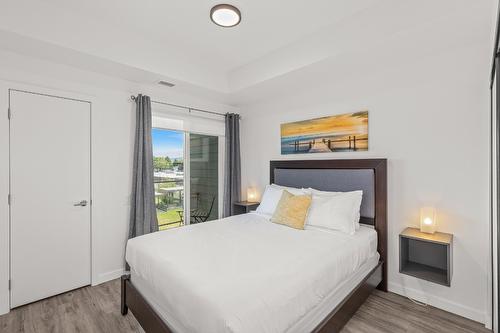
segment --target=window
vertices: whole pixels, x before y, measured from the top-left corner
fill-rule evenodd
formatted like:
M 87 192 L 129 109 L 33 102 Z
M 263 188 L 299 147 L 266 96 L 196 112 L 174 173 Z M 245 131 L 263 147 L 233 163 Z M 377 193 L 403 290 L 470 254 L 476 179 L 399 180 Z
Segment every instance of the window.
M 166 130 L 153 128 L 152 132 L 153 150 L 153 159 L 155 194 L 155 202 L 157 210 L 158 223 L 160 230 L 182 225 L 184 210 L 184 133 L 179 131 Z

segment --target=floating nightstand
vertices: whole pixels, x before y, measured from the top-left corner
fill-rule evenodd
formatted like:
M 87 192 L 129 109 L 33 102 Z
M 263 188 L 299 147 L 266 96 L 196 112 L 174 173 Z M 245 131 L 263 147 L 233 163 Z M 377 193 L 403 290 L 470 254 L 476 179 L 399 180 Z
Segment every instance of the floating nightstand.
M 452 262 L 453 236 L 452 234 L 437 232 L 433 234 L 420 232 L 418 228 L 407 228 L 399 235 L 400 259 L 400 265 L 399 272 L 405 274 L 443 285 L 450 286 L 452 275 Z
M 254 202 L 242 201 L 240 202 L 235 202 L 234 205 L 234 214 L 232 215 L 236 215 L 248 213 L 253 210 L 254 210 L 258 207 L 260 203 L 258 202 Z

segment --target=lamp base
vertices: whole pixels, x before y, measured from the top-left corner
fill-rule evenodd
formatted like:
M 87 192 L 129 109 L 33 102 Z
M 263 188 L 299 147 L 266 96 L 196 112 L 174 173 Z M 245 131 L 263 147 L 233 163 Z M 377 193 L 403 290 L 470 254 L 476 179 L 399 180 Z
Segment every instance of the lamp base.
M 421 226 L 420 228 L 420 232 L 430 234 L 434 234 L 436 231 L 434 226 Z

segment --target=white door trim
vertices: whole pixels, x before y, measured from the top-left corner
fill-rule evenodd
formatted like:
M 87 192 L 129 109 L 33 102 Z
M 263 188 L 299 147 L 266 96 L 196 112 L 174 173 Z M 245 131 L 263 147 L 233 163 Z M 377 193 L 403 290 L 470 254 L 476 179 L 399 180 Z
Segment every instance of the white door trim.
M 90 236 L 90 242 L 89 246 L 90 250 L 90 262 L 89 273 L 92 286 L 97 280 L 95 273 L 96 271 L 94 266 L 95 262 L 94 258 L 95 252 L 93 238 L 94 240 L 93 215 L 93 186 L 92 177 L 93 171 L 92 150 L 92 110 L 93 98 L 88 98 L 89 96 L 82 95 L 74 93 L 68 94 L 66 92 L 22 84 L 9 84 L 7 90 L 7 102 L 9 109 L 9 113 L 11 116 L 8 121 L 9 135 L 9 141 L 8 172 L 9 170 L 8 181 L 9 186 L 8 190 L 9 194 L 12 192 L 11 183 L 11 160 L 10 156 L 11 148 L 11 127 L 10 118 L 15 117 L 15 110 L 11 110 L 11 92 L 17 92 L 63 99 L 73 101 L 81 102 L 89 104 L 89 138 L 90 174 L 90 186 L 89 190 L 90 196 L 90 202 L 89 206 L 90 214 L 89 228 Z M 8 298 L 9 310 L 11 307 L 11 298 L 10 281 L 12 277 L 11 271 L 12 259 L 12 248 L 11 207 L 9 203 L 8 212 L 8 247 L 9 251 L 8 256 L 9 260 L 8 264 L 9 278 L 9 300 Z

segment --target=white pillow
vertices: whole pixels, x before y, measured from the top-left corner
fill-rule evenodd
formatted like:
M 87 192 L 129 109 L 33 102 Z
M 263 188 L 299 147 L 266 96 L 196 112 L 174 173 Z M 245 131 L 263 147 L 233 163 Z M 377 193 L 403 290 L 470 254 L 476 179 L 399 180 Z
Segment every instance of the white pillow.
M 299 188 L 283 186 L 275 184 L 271 184 L 270 186 L 283 190 L 287 190 L 289 192 L 294 195 L 301 195 L 308 194 L 310 193 L 309 189 Z
M 351 193 L 349 192 L 341 192 L 327 191 L 323 191 L 312 188 L 308 188 L 307 191 L 312 194 L 321 195 L 325 195 L 334 196 L 345 193 Z M 360 212 L 359 209 L 354 219 L 355 227 L 356 230 L 359 230 L 360 226 L 360 222 L 359 224 L 360 218 Z
M 318 190 L 310 187 L 306 190 L 313 194 L 322 195 L 337 195 L 345 192 L 326 191 L 324 191 Z
M 355 220 L 359 213 L 362 196 L 362 191 L 353 191 L 351 192 L 345 192 L 334 195 L 324 195 L 312 194 L 312 200 L 306 220 L 306 227 L 308 226 L 324 228 L 336 230 L 352 235 L 356 232 Z
M 306 190 L 291 187 L 287 187 L 274 184 L 266 185 L 266 187 L 259 206 L 257 207 L 256 212 L 263 214 L 268 214 L 273 215 L 275 210 L 284 190 L 286 190 L 295 195 L 299 195 L 309 193 L 305 191 Z

